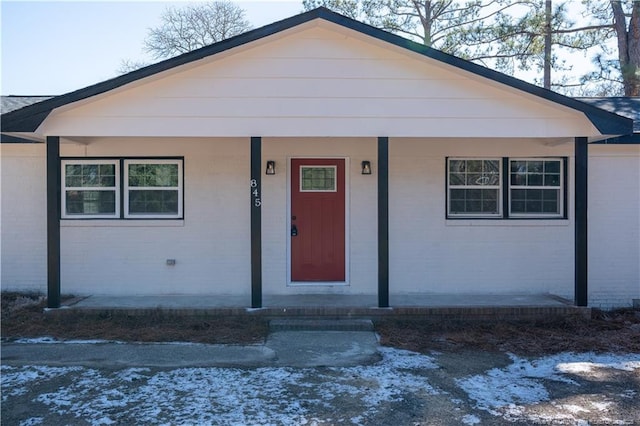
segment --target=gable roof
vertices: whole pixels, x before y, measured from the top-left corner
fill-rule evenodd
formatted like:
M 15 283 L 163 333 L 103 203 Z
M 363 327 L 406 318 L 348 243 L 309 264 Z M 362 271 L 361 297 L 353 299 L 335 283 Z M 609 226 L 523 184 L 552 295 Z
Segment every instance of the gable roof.
M 151 76 L 261 39 L 317 19 L 321 19 L 380 40 L 477 75 L 584 113 L 602 135 L 618 135 L 631 133 L 632 121 L 628 119 L 586 103 L 567 97 L 434 49 L 346 17 L 323 7 L 315 9 L 222 41 L 93 85 L 22 108 L 2 115 L 1 132 L 34 132 L 53 110 L 62 106 L 98 95 Z

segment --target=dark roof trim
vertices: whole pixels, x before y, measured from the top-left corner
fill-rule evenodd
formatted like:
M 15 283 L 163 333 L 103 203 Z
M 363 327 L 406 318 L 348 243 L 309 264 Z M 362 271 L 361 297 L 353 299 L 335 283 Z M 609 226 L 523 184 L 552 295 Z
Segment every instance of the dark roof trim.
M 602 140 L 592 143 L 595 144 L 612 144 L 623 145 L 640 144 L 640 133 L 637 132 L 630 135 L 621 136 Z
M 456 67 L 461 69 L 582 112 L 588 117 L 601 134 L 628 134 L 632 132 L 632 120 L 542 88 L 420 44 L 346 17 L 322 7 L 282 20 L 222 41 L 140 69 L 109 80 L 2 115 L 1 129 L 5 132 L 34 132 L 53 109 L 78 101 L 101 94 L 152 75 L 249 43 L 319 18 Z
M 43 143 L 43 142 L 25 138 L 15 136 L 2 133 L 1 135 L 0 133 L 0 143 L 5 144 L 5 143 L 12 144 L 39 144 Z

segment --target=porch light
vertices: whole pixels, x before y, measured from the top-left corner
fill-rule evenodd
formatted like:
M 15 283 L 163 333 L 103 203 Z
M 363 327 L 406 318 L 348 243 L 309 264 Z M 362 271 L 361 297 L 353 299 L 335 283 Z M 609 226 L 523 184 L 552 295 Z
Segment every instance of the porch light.
M 268 160 L 266 164 L 266 175 L 275 175 L 275 161 L 271 160 Z
M 362 161 L 361 165 L 362 167 L 361 174 L 366 175 L 370 175 L 372 174 L 370 161 Z

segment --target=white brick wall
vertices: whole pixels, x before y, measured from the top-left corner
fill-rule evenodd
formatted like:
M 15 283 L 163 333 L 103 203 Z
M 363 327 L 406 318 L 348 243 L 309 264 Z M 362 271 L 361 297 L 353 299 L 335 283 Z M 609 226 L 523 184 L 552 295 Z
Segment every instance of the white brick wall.
M 457 156 L 488 157 L 567 156 L 572 154 L 572 145 L 548 147 L 535 142 L 500 140 L 404 140 L 392 139 L 390 145 L 390 293 L 552 293 L 571 298 L 573 294 L 573 220 L 447 220 L 445 206 L 446 157 Z M 569 210 L 573 208 L 570 200 Z
M 589 167 L 589 287 L 589 305 L 596 307 L 608 308 L 616 306 L 632 306 L 632 299 L 640 299 L 640 145 L 591 145 Z
M 428 293 L 552 293 L 573 299 L 573 145 L 548 147 L 532 141 L 484 140 L 427 140 L 390 138 L 390 251 L 391 303 L 395 294 Z M 248 183 L 249 169 L 249 139 L 116 139 L 94 139 L 87 145 L 62 143 L 62 155 L 84 157 L 119 156 L 185 156 L 185 221 L 62 221 L 62 292 L 80 294 L 230 294 L 250 297 L 250 243 Z M 308 138 L 264 138 L 263 143 L 263 162 L 269 159 L 277 162 L 277 175 L 263 177 L 263 286 L 265 294 L 322 293 L 375 294 L 377 290 L 377 151 L 375 138 L 318 139 Z M 589 176 L 589 305 L 598 307 L 630 306 L 640 295 L 640 147 L 591 145 Z M 445 214 L 445 158 L 449 156 L 569 156 L 569 220 L 511 221 L 446 220 Z M 350 183 L 348 192 L 349 286 L 288 287 L 288 166 L 290 157 L 345 157 L 348 161 Z M 2 145 L 1 264 L 2 290 L 46 291 L 46 232 L 45 145 Z M 366 177 L 360 174 L 360 161 L 371 160 L 374 174 Z M 165 259 L 176 259 L 176 266 L 166 266 Z
M 47 271 L 46 256 L 46 165 L 44 144 L 0 144 L 0 184 L 1 188 L 0 209 L 0 286 L 2 290 L 46 292 L 46 275 Z
M 88 294 L 214 294 L 245 295 L 250 295 L 250 244 L 248 183 L 249 169 L 249 141 L 245 139 L 172 139 L 149 140 L 106 139 L 93 141 L 85 146 L 62 145 L 62 155 L 103 156 L 184 156 L 185 221 L 131 221 L 109 220 L 91 221 L 63 220 L 61 235 L 61 279 L 63 293 Z M 176 266 L 166 266 L 166 259 L 176 259 Z

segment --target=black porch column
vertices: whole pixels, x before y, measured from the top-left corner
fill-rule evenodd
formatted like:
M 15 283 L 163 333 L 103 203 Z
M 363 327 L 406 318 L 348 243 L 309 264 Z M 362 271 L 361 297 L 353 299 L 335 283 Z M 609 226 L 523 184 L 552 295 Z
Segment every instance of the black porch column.
M 262 308 L 262 283 L 261 222 L 261 206 L 262 202 L 261 193 L 261 171 L 262 167 L 261 152 L 261 137 L 251 137 L 250 146 L 250 180 L 251 202 L 251 217 L 250 221 L 251 231 L 251 308 Z
M 574 302 L 576 306 L 588 306 L 588 243 L 587 239 L 588 231 L 588 222 L 587 215 L 588 205 L 587 201 L 588 187 L 588 139 L 585 137 L 576 137 L 575 140 L 575 277 Z
M 378 307 L 383 308 L 389 307 L 389 221 L 388 205 L 389 203 L 388 190 L 389 184 L 388 141 L 388 137 L 379 137 L 378 140 Z
M 47 190 L 47 306 L 50 308 L 59 308 L 61 300 L 60 275 L 60 228 L 61 206 L 61 174 L 60 151 L 60 138 L 53 136 L 47 136 L 46 141 L 46 158 L 47 168 L 46 170 L 47 182 L 46 186 Z

